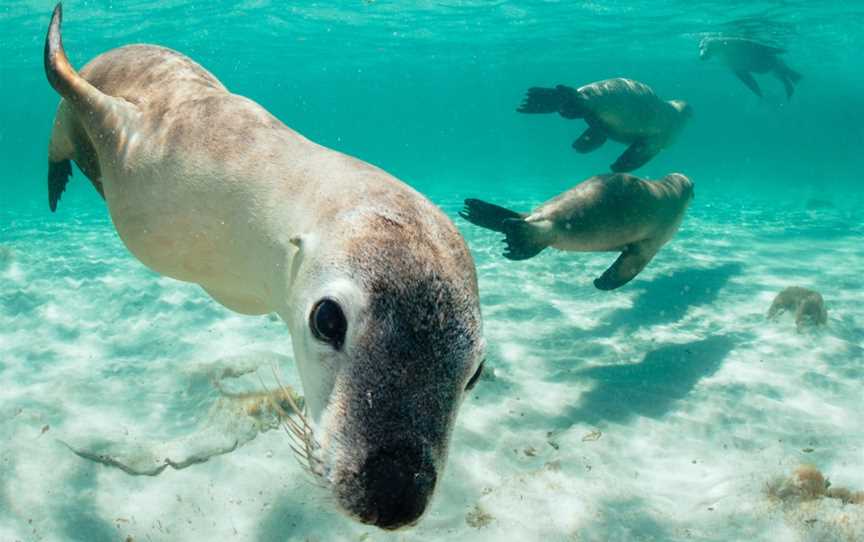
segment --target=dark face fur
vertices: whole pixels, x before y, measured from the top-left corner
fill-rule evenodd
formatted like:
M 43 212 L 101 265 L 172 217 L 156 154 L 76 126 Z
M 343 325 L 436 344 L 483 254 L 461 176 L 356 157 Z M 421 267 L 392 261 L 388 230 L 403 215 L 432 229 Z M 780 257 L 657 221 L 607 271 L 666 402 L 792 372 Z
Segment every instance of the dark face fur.
M 332 380 L 315 433 L 320 446 L 313 468 L 333 493 L 340 508 L 358 520 L 389 530 L 416 523 L 427 507 L 443 469 L 456 414 L 465 391 L 482 369 L 483 342 L 473 263 L 469 272 L 453 272 L 453 265 L 462 265 L 454 255 L 443 253 L 428 257 L 436 245 L 424 246 L 413 238 L 413 250 L 405 250 L 407 240 L 370 238 L 351 249 L 344 265 L 350 289 L 357 288 L 355 295 L 327 291 L 326 285 L 317 293 L 308 318 L 315 340 L 323 343 L 318 362 L 328 366 Z M 316 313 L 325 299 L 339 306 L 326 305 L 327 317 Z

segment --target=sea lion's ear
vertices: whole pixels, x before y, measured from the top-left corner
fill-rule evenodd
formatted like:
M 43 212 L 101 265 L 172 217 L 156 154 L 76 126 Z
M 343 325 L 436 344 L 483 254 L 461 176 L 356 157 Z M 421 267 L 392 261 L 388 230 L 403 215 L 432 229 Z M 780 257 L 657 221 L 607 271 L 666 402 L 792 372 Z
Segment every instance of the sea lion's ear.
M 289 239 L 289 242 L 293 245 L 299 250 L 302 250 L 304 242 L 304 237 L 299 235 L 293 237 Z

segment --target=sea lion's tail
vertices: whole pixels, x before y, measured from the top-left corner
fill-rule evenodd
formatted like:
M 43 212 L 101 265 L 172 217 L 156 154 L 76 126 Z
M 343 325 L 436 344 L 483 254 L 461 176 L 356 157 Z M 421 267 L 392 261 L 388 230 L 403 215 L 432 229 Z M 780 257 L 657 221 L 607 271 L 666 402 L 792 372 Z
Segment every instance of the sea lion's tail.
M 464 209 L 459 213 L 461 217 L 478 226 L 505 234 L 505 242 L 507 247 L 503 255 L 507 258 L 513 260 L 523 260 L 535 256 L 548 246 L 532 225 L 524 220 L 524 215 L 506 208 L 476 199 L 466 199 Z
M 533 87 L 529 89 L 521 105 L 517 108 L 517 112 L 529 114 L 558 113 L 563 117 L 570 119 L 583 118 L 586 112 L 585 99 L 576 89 L 562 85 L 558 85 L 553 88 Z
M 58 3 L 54 9 L 46 38 L 44 49 L 44 66 L 47 78 L 52 87 L 65 99 L 69 100 L 75 107 L 86 107 L 89 112 L 97 109 L 110 107 L 107 103 L 111 98 L 100 91 L 79 75 L 70 63 L 63 47 L 61 34 L 62 12 L 62 3 Z

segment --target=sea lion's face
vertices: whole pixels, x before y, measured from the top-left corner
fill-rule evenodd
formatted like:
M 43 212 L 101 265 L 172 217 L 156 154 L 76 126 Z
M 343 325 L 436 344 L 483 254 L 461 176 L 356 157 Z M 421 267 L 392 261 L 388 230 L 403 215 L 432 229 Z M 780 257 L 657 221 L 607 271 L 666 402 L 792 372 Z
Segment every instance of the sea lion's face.
M 711 58 L 714 52 L 713 47 L 715 40 L 708 38 L 704 38 L 700 43 L 700 59 L 707 60 Z
M 304 292 L 290 323 L 296 356 L 317 445 L 308 464 L 315 475 L 324 482 L 343 511 L 362 522 L 393 530 L 416 522 L 424 512 L 441 475 L 457 410 L 467 389 L 477 380 L 482 369 L 483 344 L 476 285 L 466 284 L 442 267 L 430 266 L 399 246 L 356 251 L 340 262 L 319 261 L 302 270 L 298 279 Z
M 682 100 L 670 100 L 669 102 L 680 114 L 682 119 L 686 121 L 690 119 L 693 115 L 693 108 L 686 102 Z
M 682 174 L 678 173 L 672 173 L 664 176 L 664 181 L 673 186 L 681 196 L 688 204 L 695 197 L 694 184 L 689 178 Z

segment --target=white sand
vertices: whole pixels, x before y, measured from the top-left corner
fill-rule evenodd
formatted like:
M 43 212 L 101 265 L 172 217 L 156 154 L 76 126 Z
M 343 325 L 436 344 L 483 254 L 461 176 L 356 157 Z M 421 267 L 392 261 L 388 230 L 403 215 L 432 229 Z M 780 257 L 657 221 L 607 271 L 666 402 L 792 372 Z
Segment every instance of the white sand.
M 805 462 L 817 465 L 834 484 L 864 491 L 864 307 L 864 248 L 861 216 L 835 210 L 808 212 L 745 206 L 697 200 L 680 233 L 633 283 L 613 293 L 596 291 L 590 283 L 616 256 L 546 252 L 524 263 L 500 258 L 498 236 L 458 221 L 477 258 L 488 345 L 487 372 L 461 410 L 447 469 L 428 513 L 418 528 L 390 535 L 352 522 L 336 513 L 330 499 L 303 476 L 280 431 L 265 432 L 234 451 L 180 471 L 167 469 L 157 477 L 136 476 L 77 457 L 58 441 L 92 438 L 128 439 L 129 445 L 145 447 L 186 436 L 205 424 L 218 394 L 194 377 L 197 368 L 221 361 L 283 355 L 282 375 L 296 385 L 289 337 L 283 325 L 266 317 L 243 317 L 220 308 L 197 287 L 154 276 L 128 254 L 105 218 L 45 224 L 42 216 L 18 217 L 0 238 L 0 334 L 0 540 L 226 540 L 249 541 L 314 540 L 577 540 L 581 541 L 758 540 L 852 541 L 864 539 L 864 508 L 830 499 L 805 503 L 772 503 L 765 494 L 766 483 Z M 763 317 L 774 295 L 789 284 L 820 290 L 830 313 L 825 331 L 798 335 L 790 316 L 771 324 Z M 444 206 L 454 216 L 455 202 Z

